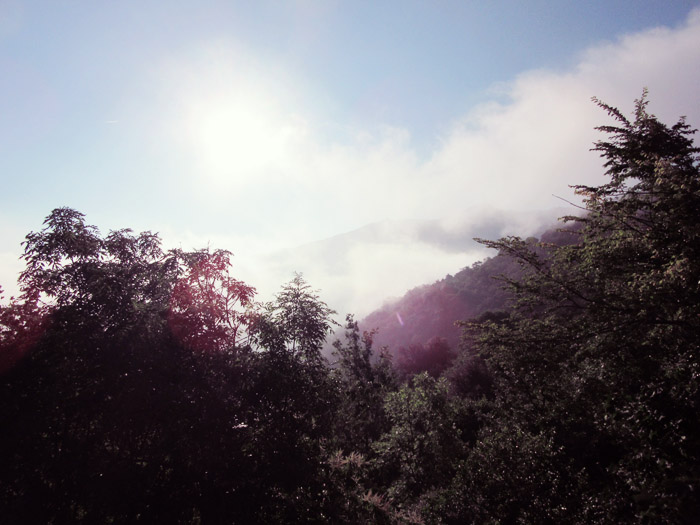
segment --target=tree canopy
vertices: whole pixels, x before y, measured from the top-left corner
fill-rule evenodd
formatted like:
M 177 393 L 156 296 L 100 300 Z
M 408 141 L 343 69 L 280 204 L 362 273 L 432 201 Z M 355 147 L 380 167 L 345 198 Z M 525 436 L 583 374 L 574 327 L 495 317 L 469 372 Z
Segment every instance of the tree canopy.
M 700 435 L 696 414 L 698 410 L 698 355 L 700 339 L 700 215 L 700 179 L 698 169 L 698 151 L 690 138 L 694 132 L 683 120 L 668 128 L 647 111 L 647 98 L 638 99 L 633 119 L 628 120 L 616 108 L 598 103 L 620 123 L 599 128 L 610 137 L 595 144 L 605 160 L 609 182 L 598 187 L 576 186 L 585 201 L 586 214 L 564 218 L 577 224 L 578 242 L 564 246 L 528 242 L 516 237 L 483 242 L 521 263 L 525 275 L 519 279 L 505 279 L 518 302 L 506 319 L 465 325 L 496 379 L 496 408 L 503 422 L 488 429 L 489 435 L 538 447 L 539 461 L 507 471 L 504 481 L 515 487 L 526 473 L 550 481 L 547 490 L 537 489 L 537 501 L 524 492 L 516 510 L 482 504 L 478 514 L 489 519 L 548 520 L 571 516 L 580 522 L 690 522 L 700 511 L 698 498 Z M 510 461 L 505 444 L 483 440 L 487 460 Z
M 42 229 L 25 237 L 20 297 L 0 306 L 0 501 L 4 521 L 22 523 L 166 522 L 171 523 L 696 523 L 700 510 L 700 160 L 691 129 L 683 119 L 669 127 L 650 114 L 645 93 L 630 119 L 612 106 L 596 101 L 617 123 L 599 128 L 606 136 L 594 146 L 604 159 L 607 181 L 599 186 L 575 186 L 584 201 L 581 213 L 563 218 L 562 228 L 539 239 L 514 237 L 481 241 L 500 255 L 443 280 L 437 288 L 419 288 L 406 315 L 436 329 L 453 322 L 455 311 L 464 312 L 461 343 L 431 336 L 388 349 L 349 315 L 330 363 L 320 351 L 335 324 L 333 311 L 298 273 L 269 303 L 256 303 L 254 287 L 237 279 L 227 250 L 163 250 L 158 234 L 122 229 L 103 235 L 76 210 L 59 207 L 48 216 Z M 485 274 L 501 274 L 486 283 Z

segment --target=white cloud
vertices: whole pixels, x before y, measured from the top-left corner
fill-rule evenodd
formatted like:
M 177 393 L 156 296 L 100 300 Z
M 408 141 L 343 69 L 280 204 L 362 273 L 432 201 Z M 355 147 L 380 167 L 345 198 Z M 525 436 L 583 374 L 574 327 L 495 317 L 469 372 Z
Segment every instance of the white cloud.
M 592 95 L 628 111 L 645 86 L 650 89 L 651 108 L 668 121 L 695 109 L 695 91 L 700 82 L 700 11 L 695 11 L 684 26 L 676 29 L 653 29 L 584 51 L 575 67 L 567 71 L 530 71 L 519 76 L 504 88 L 507 102 L 482 105 L 446 129 L 442 142 L 426 161 L 412 149 L 408 130 L 389 127 L 336 134 L 324 127 L 321 116 L 303 96 L 304 84 L 279 65 L 264 65 L 230 43 L 216 42 L 170 70 L 167 80 L 179 111 L 167 124 L 177 133 L 181 148 L 190 153 L 192 172 L 202 177 L 201 190 L 228 199 L 233 194 L 236 206 L 253 215 L 261 196 L 260 185 L 265 185 L 279 215 L 285 219 L 277 226 L 289 237 L 300 231 L 305 241 L 382 219 L 439 218 L 460 208 L 471 216 L 475 208 L 499 208 L 516 211 L 553 207 L 560 204 L 552 194 L 571 199 L 570 184 L 601 182 L 601 160 L 589 148 L 602 136 L 592 128 L 609 120 L 590 100 Z M 251 203 L 252 188 L 258 188 Z
M 254 56 L 246 49 L 226 40 L 210 43 L 157 69 L 157 96 L 149 113 L 156 125 L 152 134 L 168 143 L 184 162 L 173 183 L 181 192 L 206 195 L 207 208 L 201 211 L 202 220 L 230 224 L 231 232 L 208 235 L 160 229 L 166 242 L 231 248 L 236 254 L 234 261 L 242 276 L 268 296 L 291 277 L 292 270 L 303 271 L 312 286 L 322 288 L 330 305 L 341 311 L 365 312 L 408 287 L 439 278 L 470 263 L 476 255 L 468 247 L 462 252 L 446 249 L 408 232 L 387 231 L 382 239 L 353 245 L 345 251 L 283 250 L 388 218 L 399 222 L 439 219 L 444 230 L 458 235 L 481 214 L 503 210 L 503 223 L 513 233 L 531 234 L 538 225 L 529 212 L 562 206 L 552 194 L 572 199 L 570 184 L 596 184 L 603 181 L 601 158 L 589 149 L 603 136 L 592 128 L 611 121 L 590 99 L 595 96 L 628 114 L 645 86 L 650 90 L 650 109 L 668 124 L 687 114 L 690 125 L 700 125 L 697 89 L 700 84 L 700 9 L 678 28 L 651 29 L 585 50 L 571 69 L 558 71 L 528 70 L 500 88 L 498 101 L 482 105 L 445 126 L 442 141 L 426 159 L 412 148 L 409 130 L 384 125 L 373 129 L 351 129 L 328 121 L 328 108 L 318 104 L 312 87 L 280 64 Z M 243 235 L 254 220 L 264 234 Z
M 602 183 L 602 160 L 591 149 L 595 140 L 603 138 L 593 127 L 609 122 L 609 117 L 590 101 L 593 95 L 628 112 L 645 87 L 650 89 L 651 110 L 670 123 L 687 113 L 691 124 L 700 122 L 695 96 L 700 80 L 700 11 L 693 12 L 685 25 L 675 29 L 652 29 L 586 50 L 568 71 L 527 71 L 502 87 L 500 101 L 482 105 L 445 128 L 444 138 L 429 158 L 423 159 L 412 149 L 408 130 L 387 126 L 376 129 L 331 133 L 301 94 L 304 84 L 283 70 L 261 66 L 242 51 L 218 44 L 179 72 L 194 77 L 194 81 L 173 80 L 182 111 L 177 129 L 184 132 L 181 145 L 196 159 L 195 167 L 209 174 L 207 190 L 228 199 L 233 184 L 237 190 L 234 206 L 254 215 L 266 194 L 275 236 L 261 241 L 266 249 L 249 251 L 250 259 L 237 258 L 237 264 L 268 296 L 296 270 L 304 272 L 313 286 L 322 287 L 340 310 L 368 311 L 388 295 L 400 294 L 407 288 L 461 269 L 476 257 L 471 246 L 460 252 L 443 249 L 403 230 L 384 232 L 382 239 L 355 243 L 346 249 L 326 251 L 310 248 L 281 252 L 280 249 L 387 219 L 401 221 L 439 219 L 444 232 L 467 230 L 481 214 L 502 211 L 502 222 L 512 233 L 531 234 L 546 219 L 534 220 L 531 211 L 560 207 L 563 203 L 552 195 L 575 200 L 569 185 Z M 270 189 L 256 192 L 256 199 L 245 198 L 260 183 Z
M 634 99 L 640 97 L 644 86 L 650 89 L 650 109 L 671 125 L 681 115 L 688 115 L 690 124 L 700 124 L 700 114 L 696 103 L 697 87 L 700 83 L 700 11 L 694 11 L 684 26 L 674 30 L 656 29 L 623 37 L 619 41 L 590 49 L 582 54 L 578 64 L 569 71 L 531 71 L 518 76 L 505 90 L 509 102 L 488 104 L 477 108 L 448 131 L 441 147 L 423 168 L 434 183 L 432 188 L 424 188 L 425 195 L 433 195 L 428 200 L 448 209 L 467 208 L 483 205 L 512 210 L 534 209 L 555 206 L 557 202 L 552 194 L 571 199 L 569 184 L 596 184 L 603 181 L 602 162 L 597 153 L 589 151 L 595 141 L 605 137 L 593 127 L 609 122 L 609 117 L 590 102 L 592 95 L 629 113 Z

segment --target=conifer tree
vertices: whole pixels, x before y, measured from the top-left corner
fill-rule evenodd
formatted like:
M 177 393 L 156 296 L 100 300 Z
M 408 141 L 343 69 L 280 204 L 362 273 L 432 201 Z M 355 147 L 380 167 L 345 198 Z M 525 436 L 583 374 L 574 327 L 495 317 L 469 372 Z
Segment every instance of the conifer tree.
M 512 237 L 483 243 L 521 262 L 525 276 L 506 281 L 518 302 L 508 318 L 497 322 L 473 323 L 467 326 L 495 378 L 498 418 L 484 433 L 464 471 L 463 493 L 481 505 L 466 504 L 464 511 L 485 520 L 528 521 L 686 523 L 700 512 L 700 426 L 697 416 L 700 405 L 700 181 L 697 147 L 692 144 L 693 130 L 682 120 L 669 128 L 647 111 L 646 93 L 636 104 L 632 120 L 607 104 L 595 101 L 618 121 L 618 125 L 598 128 L 610 137 L 595 144 L 605 160 L 609 182 L 597 187 L 577 186 L 576 191 L 584 197 L 585 215 L 564 218 L 578 227 L 570 229 L 579 241 L 563 247 Z M 507 504 L 500 504 L 494 493 L 507 486 L 518 487 Z M 481 475 L 500 464 L 504 468 L 502 484 L 496 484 L 493 475 Z M 517 461 L 517 449 L 537 456 L 539 461 Z M 522 483 L 526 479 L 550 480 L 546 485 Z

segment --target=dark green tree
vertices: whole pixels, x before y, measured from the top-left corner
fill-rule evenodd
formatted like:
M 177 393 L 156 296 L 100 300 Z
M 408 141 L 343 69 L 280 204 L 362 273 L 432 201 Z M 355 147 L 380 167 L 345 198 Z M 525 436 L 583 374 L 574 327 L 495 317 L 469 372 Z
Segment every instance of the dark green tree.
M 700 303 L 700 183 L 697 148 L 692 144 L 692 131 L 683 119 L 669 128 L 648 112 L 646 96 L 637 101 L 633 120 L 607 104 L 597 103 L 618 121 L 618 125 L 600 127 L 610 138 L 595 144 L 605 160 L 609 182 L 598 187 L 576 186 L 585 201 L 585 215 L 564 218 L 575 225 L 576 243 L 560 246 L 512 237 L 483 243 L 522 263 L 523 278 L 506 280 L 517 302 L 508 318 L 466 326 L 494 377 L 498 416 L 485 431 L 463 473 L 463 513 L 456 515 L 476 521 L 615 523 L 691 523 L 700 513 L 698 494 L 700 479 L 700 429 L 696 415 L 700 405 L 700 317 L 696 306 Z M 513 450 L 531 450 L 542 460 L 522 462 L 513 456 Z M 500 465 L 502 480 L 498 486 L 488 470 Z M 516 487 L 504 503 L 498 495 L 506 487 Z M 527 479 L 549 480 L 546 487 L 522 482 Z
M 422 372 L 426 372 L 436 379 L 440 374 L 451 365 L 455 357 L 455 355 L 446 339 L 441 337 L 433 337 L 424 344 L 412 344 L 407 347 L 399 347 L 397 354 L 397 361 L 396 366 L 404 375 L 409 377 Z
M 331 317 L 337 313 L 326 304 L 303 278 L 302 274 L 296 273 L 293 279 L 282 287 L 281 291 L 276 295 L 275 300 L 264 305 L 255 320 L 255 338 L 262 347 L 273 349 L 283 349 L 311 363 L 322 361 L 320 350 L 327 337 L 332 333 L 333 326 L 338 324 Z
M 377 456 L 376 465 L 382 477 L 388 484 L 388 494 L 396 505 L 409 507 L 424 494 L 442 486 L 454 476 L 456 465 L 465 457 L 466 445 L 462 439 L 461 420 L 462 405 L 459 399 L 449 396 L 447 381 L 443 378 L 436 380 L 425 373 L 415 376 L 398 390 L 387 395 L 385 401 L 385 408 L 390 425 L 389 429 L 373 446 Z
M 384 409 L 384 399 L 387 393 L 396 389 L 397 381 L 387 349 L 382 349 L 376 358 L 373 354 L 373 331 L 360 333 L 359 325 L 351 315 L 346 315 L 345 342 L 339 339 L 334 342 L 334 356 L 338 358 L 334 370 L 335 377 L 338 382 L 340 400 L 336 415 L 335 430 L 336 446 L 347 451 L 368 452 L 371 444 L 375 440 L 386 430 L 388 422 Z

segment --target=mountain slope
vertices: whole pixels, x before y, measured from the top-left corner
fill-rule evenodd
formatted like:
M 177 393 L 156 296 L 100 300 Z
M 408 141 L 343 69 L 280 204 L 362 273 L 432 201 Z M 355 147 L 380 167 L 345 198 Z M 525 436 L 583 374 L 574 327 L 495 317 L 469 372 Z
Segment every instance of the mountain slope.
M 520 267 L 514 260 L 504 256 L 494 256 L 467 267 L 434 283 L 413 288 L 400 299 L 388 303 L 364 318 L 360 323 L 363 330 L 378 329 L 374 339 L 377 348 L 386 345 L 395 353 L 401 348 L 407 348 L 412 345 L 422 345 L 436 337 L 445 338 L 452 349 L 456 350 L 459 345 L 461 329 L 454 324 L 458 321 L 474 318 L 488 311 L 503 309 L 506 305 L 509 297 L 499 276 L 514 278 L 520 274 Z M 573 235 L 554 229 L 549 229 L 542 234 L 539 241 L 561 245 L 573 242 Z M 535 243 L 537 238 L 529 238 Z

